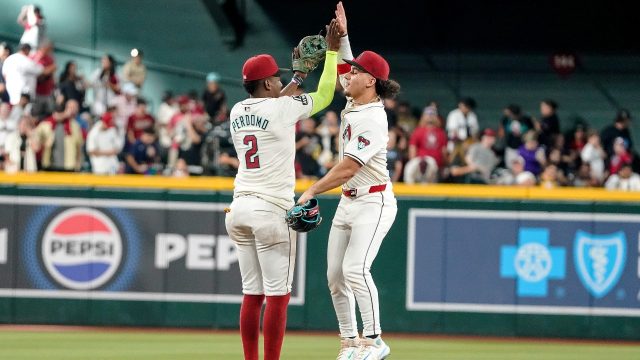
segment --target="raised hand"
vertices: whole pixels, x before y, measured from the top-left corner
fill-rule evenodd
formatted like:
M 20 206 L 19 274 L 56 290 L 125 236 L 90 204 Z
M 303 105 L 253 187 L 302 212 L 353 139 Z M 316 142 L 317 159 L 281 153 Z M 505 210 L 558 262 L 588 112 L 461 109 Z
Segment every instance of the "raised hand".
M 327 50 L 338 51 L 340 44 L 340 38 L 341 36 L 339 32 L 339 27 L 338 23 L 336 19 L 332 19 L 330 24 L 326 26 L 327 32 L 326 38 L 327 46 Z
M 339 32 L 340 36 L 344 36 L 347 35 L 347 20 L 345 11 L 342 2 L 340 1 L 337 5 L 335 12 L 337 23 L 338 21 Z

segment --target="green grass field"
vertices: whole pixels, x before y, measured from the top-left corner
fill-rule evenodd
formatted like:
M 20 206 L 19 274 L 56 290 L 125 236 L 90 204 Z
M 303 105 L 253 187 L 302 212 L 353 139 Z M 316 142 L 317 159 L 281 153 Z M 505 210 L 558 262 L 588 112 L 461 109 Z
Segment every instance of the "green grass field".
M 0 360 L 73 360 L 77 359 L 88 360 L 114 359 L 121 360 L 194 360 L 243 359 L 239 335 L 231 332 L 195 332 L 111 330 L 103 331 L 90 329 L 84 330 L 61 330 L 33 331 L 2 329 L 0 333 Z M 541 360 L 564 359 L 595 360 L 611 360 L 640 359 L 640 346 L 636 344 L 609 344 L 605 342 L 587 343 L 548 341 L 523 341 L 492 339 L 436 338 L 404 337 L 400 335 L 389 335 L 384 338 L 392 348 L 390 360 L 417 360 L 436 359 L 467 360 L 471 359 L 512 360 L 524 359 Z M 283 350 L 282 360 L 304 359 L 308 360 L 335 359 L 338 342 L 336 337 L 328 335 L 309 335 L 298 333 L 289 333 L 286 338 Z

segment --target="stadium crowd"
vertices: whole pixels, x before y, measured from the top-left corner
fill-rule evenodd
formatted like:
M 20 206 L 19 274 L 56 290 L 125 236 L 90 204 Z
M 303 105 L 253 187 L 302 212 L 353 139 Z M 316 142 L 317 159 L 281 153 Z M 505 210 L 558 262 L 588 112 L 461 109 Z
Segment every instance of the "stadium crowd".
M 129 59 L 119 71 L 115 58 L 108 54 L 102 57 L 100 66 L 87 77 L 79 73 L 76 63 L 70 60 L 60 69 L 53 56 L 53 45 L 46 35 L 44 16 L 37 7 L 25 5 L 17 20 L 26 29 L 15 52 L 5 42 L 0 45 L 0 165 L 6 172 L 79 171 L 100 174 L 160 174 L 172 176 L 206 175 L 233 176 L 239 164 L 230 136 L 227 99 L 216 72 L 206 75 L 204 91 L 175 95 L 168 90 L 153 115 L 140 93 L 145 83 L 146 72 L 142 51 L 134 49 Z M 598 132 L 583 122 L 576 123 L 570 131 L 562 132 L 556 102 L 550 99 L 540 100 L 539 116 L 528 116 L 517 103 L 505 106 L 497 129 L 483 126 L 474 112 L 476 104 L 473 98 L 464 98 L 446 115 L 435 101 L 416 111 L 409 103 L 394 99 L 384 99 L 389 124 L 388 167 L 392 180 L 418 184 L 437 183 L 460 183 L 555 187 L 560 186 L 593 187 L 603 186 L 609 189 L 640 190 L 640 157 L 635 153 L 629 128 L 631 116 L 627 110 L 620 110 L 611 125 Z M 299 122 L 296 138 L 296 173 L 298 178 L 316 178 L 322 176 L 337 163 L 340 117 L 336 111 L 330 110 L 318 118 L 310 118 Z

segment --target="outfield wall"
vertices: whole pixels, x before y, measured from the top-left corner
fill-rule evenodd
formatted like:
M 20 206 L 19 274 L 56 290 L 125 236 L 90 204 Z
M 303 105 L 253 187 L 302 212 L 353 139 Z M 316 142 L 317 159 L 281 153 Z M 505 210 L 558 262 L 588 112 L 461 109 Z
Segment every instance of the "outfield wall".
M 484 335 L 640 339 L 640 194 L 574 189 L 551 190 L 473 186 L 396 186 L 399 212 L 395 223 L 383 244 L 372 270 L 380 293 L 382 325 L 385 331 Z M 173 179 L 128 176 L 96 177 L 90 175 L 42 174 L 9 176 L 0 174 L 0 323 L 21 323 L 236 328 L 241 291 L 236 252 L 224 229 L 224 209 L 231 200 L 232 179 L 215 178 Z M 298 255 L 288 328 L 337 331 L 326 280 L 326 240 L 338 200 L 336 191 L 320 199 L 325 222 L 318 230 L 298 238 Z M 298 183 L 298 190 L 304 189 L 309 183 Z

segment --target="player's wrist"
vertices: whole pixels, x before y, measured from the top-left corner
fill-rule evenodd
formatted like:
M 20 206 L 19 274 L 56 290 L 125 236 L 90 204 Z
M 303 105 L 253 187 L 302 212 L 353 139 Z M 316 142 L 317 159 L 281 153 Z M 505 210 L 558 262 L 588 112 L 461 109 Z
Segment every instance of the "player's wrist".
M 305 78 L 309 75 L 307 73 L 300 71 L 296 71 L 298 70 L 294 71 L 294 76 L 296 75 L 302 78 L 303 79 L 307 79 Z
M 293 78 L 292 76 L 291 82 L 296 84 L 299 87 L 303 84 L 304 80 L 300 75 L 294 73 Z

